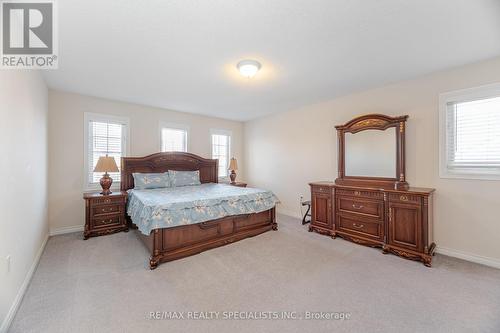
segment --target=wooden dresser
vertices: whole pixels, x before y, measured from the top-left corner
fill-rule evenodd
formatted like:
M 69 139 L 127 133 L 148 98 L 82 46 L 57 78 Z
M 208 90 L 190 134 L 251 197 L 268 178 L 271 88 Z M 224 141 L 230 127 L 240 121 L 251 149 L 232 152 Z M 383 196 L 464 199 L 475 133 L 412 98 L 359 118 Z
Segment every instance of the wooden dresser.
M 435 246 L 432 231 L 432 199 L 433 189 L 417 188 L 411 188 L 404 190 L 375 189 L 364 187 L 353 187 L 337 185 L 333 182 L 314 182 L 309 184 L 311 188 L 312 218 L 309 230 L 334 237 L 339 236 L 359 244 L 382 248 L 384 253 L 392 253 L 410 259 L 419 260 L 430 267 Z
M 381 114 L 368 114 L 353 119 L 342 125 L 336 126 L 338 142 L 338 176 L 335 182 L 310 182 L 311 192 L 312 219 L 309 230 L 335 237 L 339 236 L 359 244 L 383 248 L 383 253 L 392 253 L 410 259 L 422 261 L 425 265 L 430 267 L 435 247 L 432 223 L 432 196 L 435 189 L 409 187 L 406 177 L 405 166 L 405 136 L 407 115 L 394 117 Z
M 90 237 L 104 235 L 121 231 L 128 231 L 127 221 L 125 216 L 127 193 L 119 191 L 108 195 L 102 195 L 98 193 L 84 193 L 86 216 L 84 231 L 84 239 L 88 239 Z

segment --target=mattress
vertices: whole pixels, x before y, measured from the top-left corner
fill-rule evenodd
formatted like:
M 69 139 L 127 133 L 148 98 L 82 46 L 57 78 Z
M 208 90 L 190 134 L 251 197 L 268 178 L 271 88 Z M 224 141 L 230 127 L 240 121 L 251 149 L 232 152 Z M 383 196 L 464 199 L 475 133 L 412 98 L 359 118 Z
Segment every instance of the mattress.
M 155 229 L 173 227 L 199 223 L 234 215 L 257 213 L 271 209 L 280 201 L 271 191 L 254 188 L 246 188 L 222 184 L 209 183 L 200 185 L 140 190 L 132 189 L 128 191 L 129 196 L 127 207 L 127 212 L 133 222 L 143 234 L 148 235 Z

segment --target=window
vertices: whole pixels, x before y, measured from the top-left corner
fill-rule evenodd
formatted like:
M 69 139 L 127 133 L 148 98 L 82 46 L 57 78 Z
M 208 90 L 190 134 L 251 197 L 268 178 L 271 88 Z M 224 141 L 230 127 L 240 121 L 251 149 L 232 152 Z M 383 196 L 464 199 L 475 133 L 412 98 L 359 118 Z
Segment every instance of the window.
M 223 130 L 211 130 L 212 154 L 212 159 L 219 159 L 218 168 L 219 166 L 218 173 L 219 178 L 225 178 L 229 175 L 228 171 L 230 156 L 231 132 Z
M 98 188 L 100 178 L 104 174 L 93 172 L 99 157 L 107 155 L 114 158 L 119 168 L 121 167 L 121 157 L 127 155 L 127 142 L 129 122 L 127 118 L 115 117 L 113 116 L 85 113 L 85 169 L 86 189 L 93 189 Z M 118 186 L 120 181 L 120 173 L 108 173 L 113 179 L 113 187 Z
M 496 179 L 500 179 L 500 84 L 482 87 L 440 95 L 440 175 L 444 178 Z
M 188 148 L 188 128 L 187 126 L 171 124 L 161 123 L 160 126 L 160 135 L 161 139 L 160 146 L 160 151 L 165 152 L 174 151 L 187 152 Z

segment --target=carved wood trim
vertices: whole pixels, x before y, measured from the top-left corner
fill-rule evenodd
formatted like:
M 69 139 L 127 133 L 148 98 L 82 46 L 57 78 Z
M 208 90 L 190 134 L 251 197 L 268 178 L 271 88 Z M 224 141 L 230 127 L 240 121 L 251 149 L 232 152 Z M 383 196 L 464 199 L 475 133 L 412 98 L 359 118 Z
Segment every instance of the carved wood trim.
M 349 235 L 340 231 L 336 231 L 336 235 L 341 237 L 342 238 L 355 243 L 358 244 L 371 247 L 381 247 L 384 245 L 380 242 L 369 240 L 362 238 Z
M 336 232 L 330 229 L 319 227 L 316 225 L 310 225 L 308 229 L 309 232 L 313 232 L 313 231 L 320 234 L 330 236 L 334 238 L 336 237 Z
M 360 116 L 353 119 L 343 125 L 339 125 L 335 126 L 336 129 L 344 132 L 345 133 L 354 133 L 365 130 L 369 129 L 373 129 L 384 130 L 391 127 L 399 127 L 400 131 L 404 131 L 404 122 L 406 122 L 409 116 L 408 115 L 393 117 L 381 114 L 369 114 Z
M 382 192 L 374 191 L 352 190 L 346 189 L 336 189 L 336 194 L 338 195 L 342 195 L 360 197 L 378 199 L 382 200 L 383 198 L 383 194 Z
M 430 267 L 431 267 L 432 263 L 432 254 L 418 253 L 412 251 L 406 250 L 401 249 L 390 246 L 384 246 L 383 249 L 384 253 L 391 253 L 404 258 L 417 261 L 421 261 L 425 266 Z

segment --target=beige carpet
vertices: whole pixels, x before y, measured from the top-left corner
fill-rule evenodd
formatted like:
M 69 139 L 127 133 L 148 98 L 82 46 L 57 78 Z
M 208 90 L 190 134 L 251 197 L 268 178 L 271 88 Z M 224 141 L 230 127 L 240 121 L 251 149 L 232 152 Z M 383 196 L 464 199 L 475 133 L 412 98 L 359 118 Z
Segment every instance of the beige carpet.
M 442 256 L 436 256 L 434 267 L 430 269 L 419 263 L 405 260 L 339 239 L 334 240 L 308 231 L 295 219 L 279 216 L 279 231 L 261 235 L 184 259 L 160 265 L 156 271 L 149 271 L 147 264 L 147 253 L 133 231 L 83 241 L 79 233 L 50 238 L 35 275 L 10 330 L 16 332 L 238 332 L 500 332 L 500 271 Z M 245 311 L 289 311 L 288 316 L 304 317 L 306 311 L 345 312 L 350 314 L 349 320 L 150 320 L 151 311 L 169 312 L 181 310 L 186 317 L 188 311 L 220 311 L 220 317 L 232 311 L 244 311 L 243 315 L 252 316 Z

